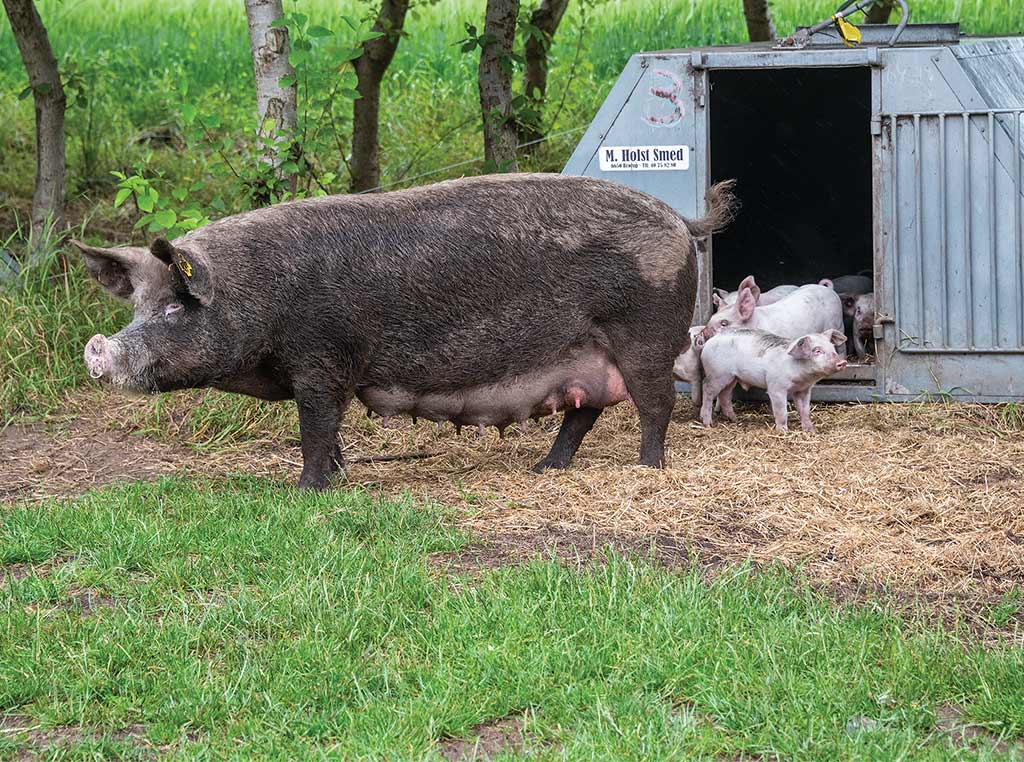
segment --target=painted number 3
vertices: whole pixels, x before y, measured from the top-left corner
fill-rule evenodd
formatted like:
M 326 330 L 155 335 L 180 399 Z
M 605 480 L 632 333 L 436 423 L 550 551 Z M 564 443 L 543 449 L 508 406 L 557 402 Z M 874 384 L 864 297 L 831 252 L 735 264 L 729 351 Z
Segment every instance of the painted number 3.
M 681 120 L 684 114 L 684 109 L 679 96 L 683 88 L 683 82 L 675 73 L 662 69 L 654 69 L 652 74 L 668 79 L 671 86 L 667 87 L 654 85 L 650 89 L 651 94 L 657 98 L 667 100 L 673 107 L 671 112 L 657 115 L 646 115 L 642 118 L 650 124 L 660 126 L 669 126 Z

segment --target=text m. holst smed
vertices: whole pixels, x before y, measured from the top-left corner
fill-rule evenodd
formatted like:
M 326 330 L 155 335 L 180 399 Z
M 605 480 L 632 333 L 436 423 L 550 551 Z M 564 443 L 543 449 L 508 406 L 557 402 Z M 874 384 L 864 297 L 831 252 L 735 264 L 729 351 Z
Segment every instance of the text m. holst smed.
M 646 148 L 612 148 L 604 149 L 606 160 L 612 162 L 676 162 L 685 160 L 686 147 L 677 147 L 665 149 L 654 147 Z

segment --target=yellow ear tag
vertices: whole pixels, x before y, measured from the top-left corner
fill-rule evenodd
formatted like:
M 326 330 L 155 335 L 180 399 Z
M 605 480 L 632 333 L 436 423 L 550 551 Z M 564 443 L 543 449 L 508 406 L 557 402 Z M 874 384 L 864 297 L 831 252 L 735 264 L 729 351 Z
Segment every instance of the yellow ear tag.
M 860 43 L 862 38 L 860 30 L 854 25 L 841 16 L 833 16 L 833 19 L 845 45 L 851 47 Z
M 179 261 L 178 266 L 186 278 L 191 277 L 192 273 L 192 267 L 190 262 L 183 255 L 179 253 L 178 256 Z

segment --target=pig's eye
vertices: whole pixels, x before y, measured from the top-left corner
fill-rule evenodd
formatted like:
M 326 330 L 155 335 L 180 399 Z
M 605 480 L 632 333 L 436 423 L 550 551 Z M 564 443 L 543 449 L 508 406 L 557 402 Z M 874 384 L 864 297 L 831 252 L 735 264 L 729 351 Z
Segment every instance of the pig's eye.
M 726 327 L 730 324 L 728 320 L 721 320 L 718 324 L 722 327 Z
M 180 303 L 169 303 L 165 308 L 164 312 L 165 316 L 169 316 L 182 310 L 184 306 Z
M 819 348 L 815 348 L 812 352 L 816 355 L 820 355 L 822 354 L 822 350 Z

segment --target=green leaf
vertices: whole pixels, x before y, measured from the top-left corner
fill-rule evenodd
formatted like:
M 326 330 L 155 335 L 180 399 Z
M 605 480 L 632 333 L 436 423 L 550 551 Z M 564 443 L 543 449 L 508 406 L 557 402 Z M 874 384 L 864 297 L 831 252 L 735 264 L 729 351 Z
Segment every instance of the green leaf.
M 114 206 L 115 208 L 120 207 L 124 202 L 132 193 L 131 188 L 123 188 L 115 195 Z
M 354 89 L 350 88 L 339 88 L 339 94 L 343 97 L 353 100 L 359 99 L 362 97 L 358 91 Z
M 39 84 L 40 85 L 35 86 L 34 91 L 40 94 L 49 94 L 52 90 L 52 84 L 44 82 Z
M 293 75 L 290 75 L 282 77 L 278 80 L 278 87 L 284 89 L 289 88 L 295 85 L 296 81 L 296 77 Z
M 274 20 L 270 23 L 270 27 L 274 28 L 281 27 L 286 27 L 288 22 L 286 18 L 279 18 Z
M 172 190 L 171 194 L 174 199 L 180 202 L 186 198 L 188 192 L 186 188 L 182 187 L 177 187 Z
M 136 198 L 136 202 L 139 209 L 145 212 L 153 212 L 155 206 L 156 198 L 148 193 L 139 193 Z
M 181 114 L 183 119 L 186 124 L 191 124 L 194 120 L 197 114 L 197 108 L 191 104 L 185 104 L 181 106 Z
M 25 100 L 28 96 L 32 94 L 33 90 L 30 84 L 22 90 L 20 92 L 18 95 L 18 100 Z
M 333 36 L 333 31 L 321 25 L 316 25 L 311 27 L 307 30 L 307 34 L 311 37 L 317 38 L 320 37 L 326 37 Z
M 295 24 L 301 27 L 305 25 L 308 21 L 308 17 L 304 14 L 296 12 L 292 14 L 292 18 Z
M 173 210 L 165 209 L 154 214 L 154 223 L 165 229 L 173 227 L 177 221 L 177 215 Z
M 289 55 L 288 60 L 290 65 L 294 68 L 300 68 L 302 64 L 308 60 L 310 54 L 306 51 L 302 50 L 293 49 Z
M 221 121 L 220 117 L 214 114 L 215 115 L 204 116 L 200 117 L 200 121 L 207 129 L 215 129 L 221 127 Z

